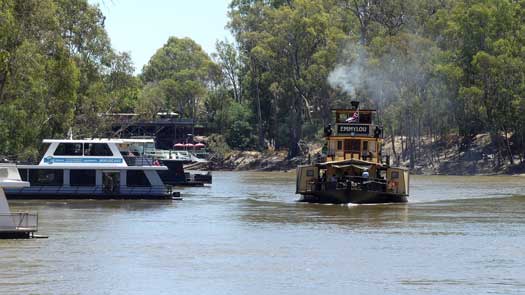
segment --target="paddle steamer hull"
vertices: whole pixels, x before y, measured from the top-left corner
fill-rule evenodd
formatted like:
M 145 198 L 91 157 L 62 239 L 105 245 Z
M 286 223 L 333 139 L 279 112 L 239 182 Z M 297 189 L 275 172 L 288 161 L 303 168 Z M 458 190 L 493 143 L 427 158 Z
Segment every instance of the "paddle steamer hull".
M 406 195 L 384 192 L 360 191 L 332 190 L 327 191 L 312 192 L 309 194 L 303 194 L 299 201 L 302 202 L 332 204 L 344 204 L 348 203 L 363 204 L 390 203 L 404 203 L 408 201 Z

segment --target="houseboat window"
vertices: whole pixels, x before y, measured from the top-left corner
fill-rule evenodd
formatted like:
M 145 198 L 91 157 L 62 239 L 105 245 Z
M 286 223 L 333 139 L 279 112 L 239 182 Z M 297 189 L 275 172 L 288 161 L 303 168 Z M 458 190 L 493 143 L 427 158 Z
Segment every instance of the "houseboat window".
M 19 173 L 21 177 L 21 180 L 24 181 L 28 181 L 28 169 L 19 169 Z
M 306 173 L 307 177 L 313 177 L 314 175 L 314 170 L 309 169 L 305 172 L 308 172 Z
M 337 150 L 342 150 L 343 148 L 343 141 L 337 141 Z
M 65 156 L 82 156 L 82 143 L 60 143 L 54 153 L 54 155 Z
M 84 155 L 87 156 L 113 156 L 113 154 L 107 144 L 101 143 L 86 143 L 84 146 Z
M 144 172 L 145 171 L 139 170 L 128 170 L 127 173 L 127 185 L 130 187 L 150 187 L 151 185 L 149 181 Z
M 96 171 L 94 170 L 78 170 L 74 169 L 76 170 L 70 170 L 70 185 L 73 186 L 95 186 L 96 184 Z
M 391 174 L 391 178 L 394 179 L 398 179 L 399 177 L 399 172 L 397 171 L 392 171 Z
M 344 141 L 344 147 L 345 151 L 360 152 L 360 140 L 350 139 Z
M 32 186 L 63 186 L 63 170 L 59 169 L 29 169 L 29 180 Z

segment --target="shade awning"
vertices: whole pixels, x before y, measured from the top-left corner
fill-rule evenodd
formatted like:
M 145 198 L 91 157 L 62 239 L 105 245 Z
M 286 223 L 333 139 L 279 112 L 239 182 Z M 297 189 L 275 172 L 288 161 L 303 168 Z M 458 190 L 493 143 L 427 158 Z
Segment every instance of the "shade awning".
M 360 165 L 352 164 L 349 164 L 345 165 L 333 165 L 331 166 L 337 169 L 343 169 L 354 168 L 360 170 L 369 170 L 371 167 L 371 165 Z

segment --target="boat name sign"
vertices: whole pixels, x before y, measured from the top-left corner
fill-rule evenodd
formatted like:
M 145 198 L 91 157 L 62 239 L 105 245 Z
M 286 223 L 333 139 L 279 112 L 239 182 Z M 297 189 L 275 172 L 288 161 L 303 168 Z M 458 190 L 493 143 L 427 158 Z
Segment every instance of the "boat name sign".
M 357 135 L 361 135 L 368 136 L 369 134 L 369 125 L 346 124 L 345 124 L 338 124 L 337 129 L 338 136 L 339 135 L 346 135 L 346 134 L 354 136 Z

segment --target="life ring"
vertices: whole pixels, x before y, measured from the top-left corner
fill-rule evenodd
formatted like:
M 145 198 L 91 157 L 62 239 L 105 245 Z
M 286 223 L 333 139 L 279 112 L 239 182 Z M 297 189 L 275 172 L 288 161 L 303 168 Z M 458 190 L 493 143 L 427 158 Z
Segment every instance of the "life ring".
M 394 181 L 395 180 L 390 180 L 388 183 L 388 189 L 391 190 L 397 190 L 398 182 Z

